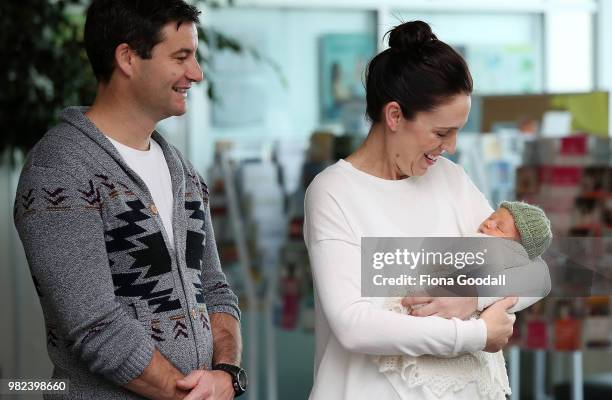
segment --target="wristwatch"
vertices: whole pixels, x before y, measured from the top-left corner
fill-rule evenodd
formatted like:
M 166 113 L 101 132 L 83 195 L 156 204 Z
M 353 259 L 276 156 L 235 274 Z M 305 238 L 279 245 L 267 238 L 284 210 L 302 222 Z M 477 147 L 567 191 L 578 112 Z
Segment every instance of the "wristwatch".
M 213 370 L 220 370 L 228 373 L 231 377 L 234 390 L 236 398 L 246 392 L 248 381 L 246 371 L 238 366 L 230 364 L 220 363 L 212 367 Z

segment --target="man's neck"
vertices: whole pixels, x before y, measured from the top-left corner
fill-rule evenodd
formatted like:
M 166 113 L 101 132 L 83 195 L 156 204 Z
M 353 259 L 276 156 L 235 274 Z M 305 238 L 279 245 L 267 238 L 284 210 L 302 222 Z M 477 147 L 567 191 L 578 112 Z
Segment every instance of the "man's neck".
M 112 94 L 103 90 L 99 90 L 96 99 L 91 107 L 85 114 L 103 134 L 125 145 L 135 149 L 145 151 L 149 149 L 150 139 L 157 122 L 144 113 L 142 109 L 137 107 L 136 103 Z

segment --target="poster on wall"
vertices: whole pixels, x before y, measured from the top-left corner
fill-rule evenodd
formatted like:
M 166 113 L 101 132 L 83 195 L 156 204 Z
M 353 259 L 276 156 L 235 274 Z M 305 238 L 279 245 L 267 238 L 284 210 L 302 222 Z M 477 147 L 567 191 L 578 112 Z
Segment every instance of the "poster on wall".
M 516 94 L 533 93 L 539 90 L 537 82 L 536 59 L 536 52 L 533 46 L 526 44 L 524 45 L 504 45 L 500 46 L 488 45 L 472 45 L 467 47 L 467 59 L 474 81 L 474 92 L 481 94 Z
M 375 53 L 376 47 L 376 39 L 374 34 L 325 34 L 320 39 L 320 66 L 321 84 L 320 91 L 321 119 L 323 123 L 340 122 L 347 119 L 347 113 L 356 114 L 355 109 L 359 110 L 359 117 L 362 118 L 365 110 L 365 70 L 368 63 Z

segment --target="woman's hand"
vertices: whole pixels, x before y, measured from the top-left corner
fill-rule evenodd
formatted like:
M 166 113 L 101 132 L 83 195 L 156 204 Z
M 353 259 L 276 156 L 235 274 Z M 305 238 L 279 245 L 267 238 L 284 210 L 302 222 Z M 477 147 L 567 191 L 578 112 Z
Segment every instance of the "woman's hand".
M 410 315 L 414 316 L 423 317 L 434 315 L 449 319 L 454 317 L 464 320 L 471 316 L 477 309 L 478 301 L 478 297 L 431 297 L 426 296 L 422 297 L 406 297 L 402 299 L 402 306 L 412 309 Z
M 484 351 L 493 353 L 502 349 L 508 342 L 509 337 L 512 335 L 515 318 L 513 314 L 508 314 L 507 310 L 514 306 L 519 299 L 516 297 L 506 297 L 490 306 L 481 314 L 480 318 L 485 321 L 487 329 L 487 339 Z

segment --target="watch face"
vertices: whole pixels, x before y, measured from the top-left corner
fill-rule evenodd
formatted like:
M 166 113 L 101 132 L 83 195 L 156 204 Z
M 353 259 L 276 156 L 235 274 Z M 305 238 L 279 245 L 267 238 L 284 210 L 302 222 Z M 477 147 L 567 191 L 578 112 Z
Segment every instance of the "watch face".
M 246 390 L 247 385 L 248 381 L 247 376 L 245 371 L 241 369 L 237 374 L 237 381 L 239 386 L 242 391 Z

